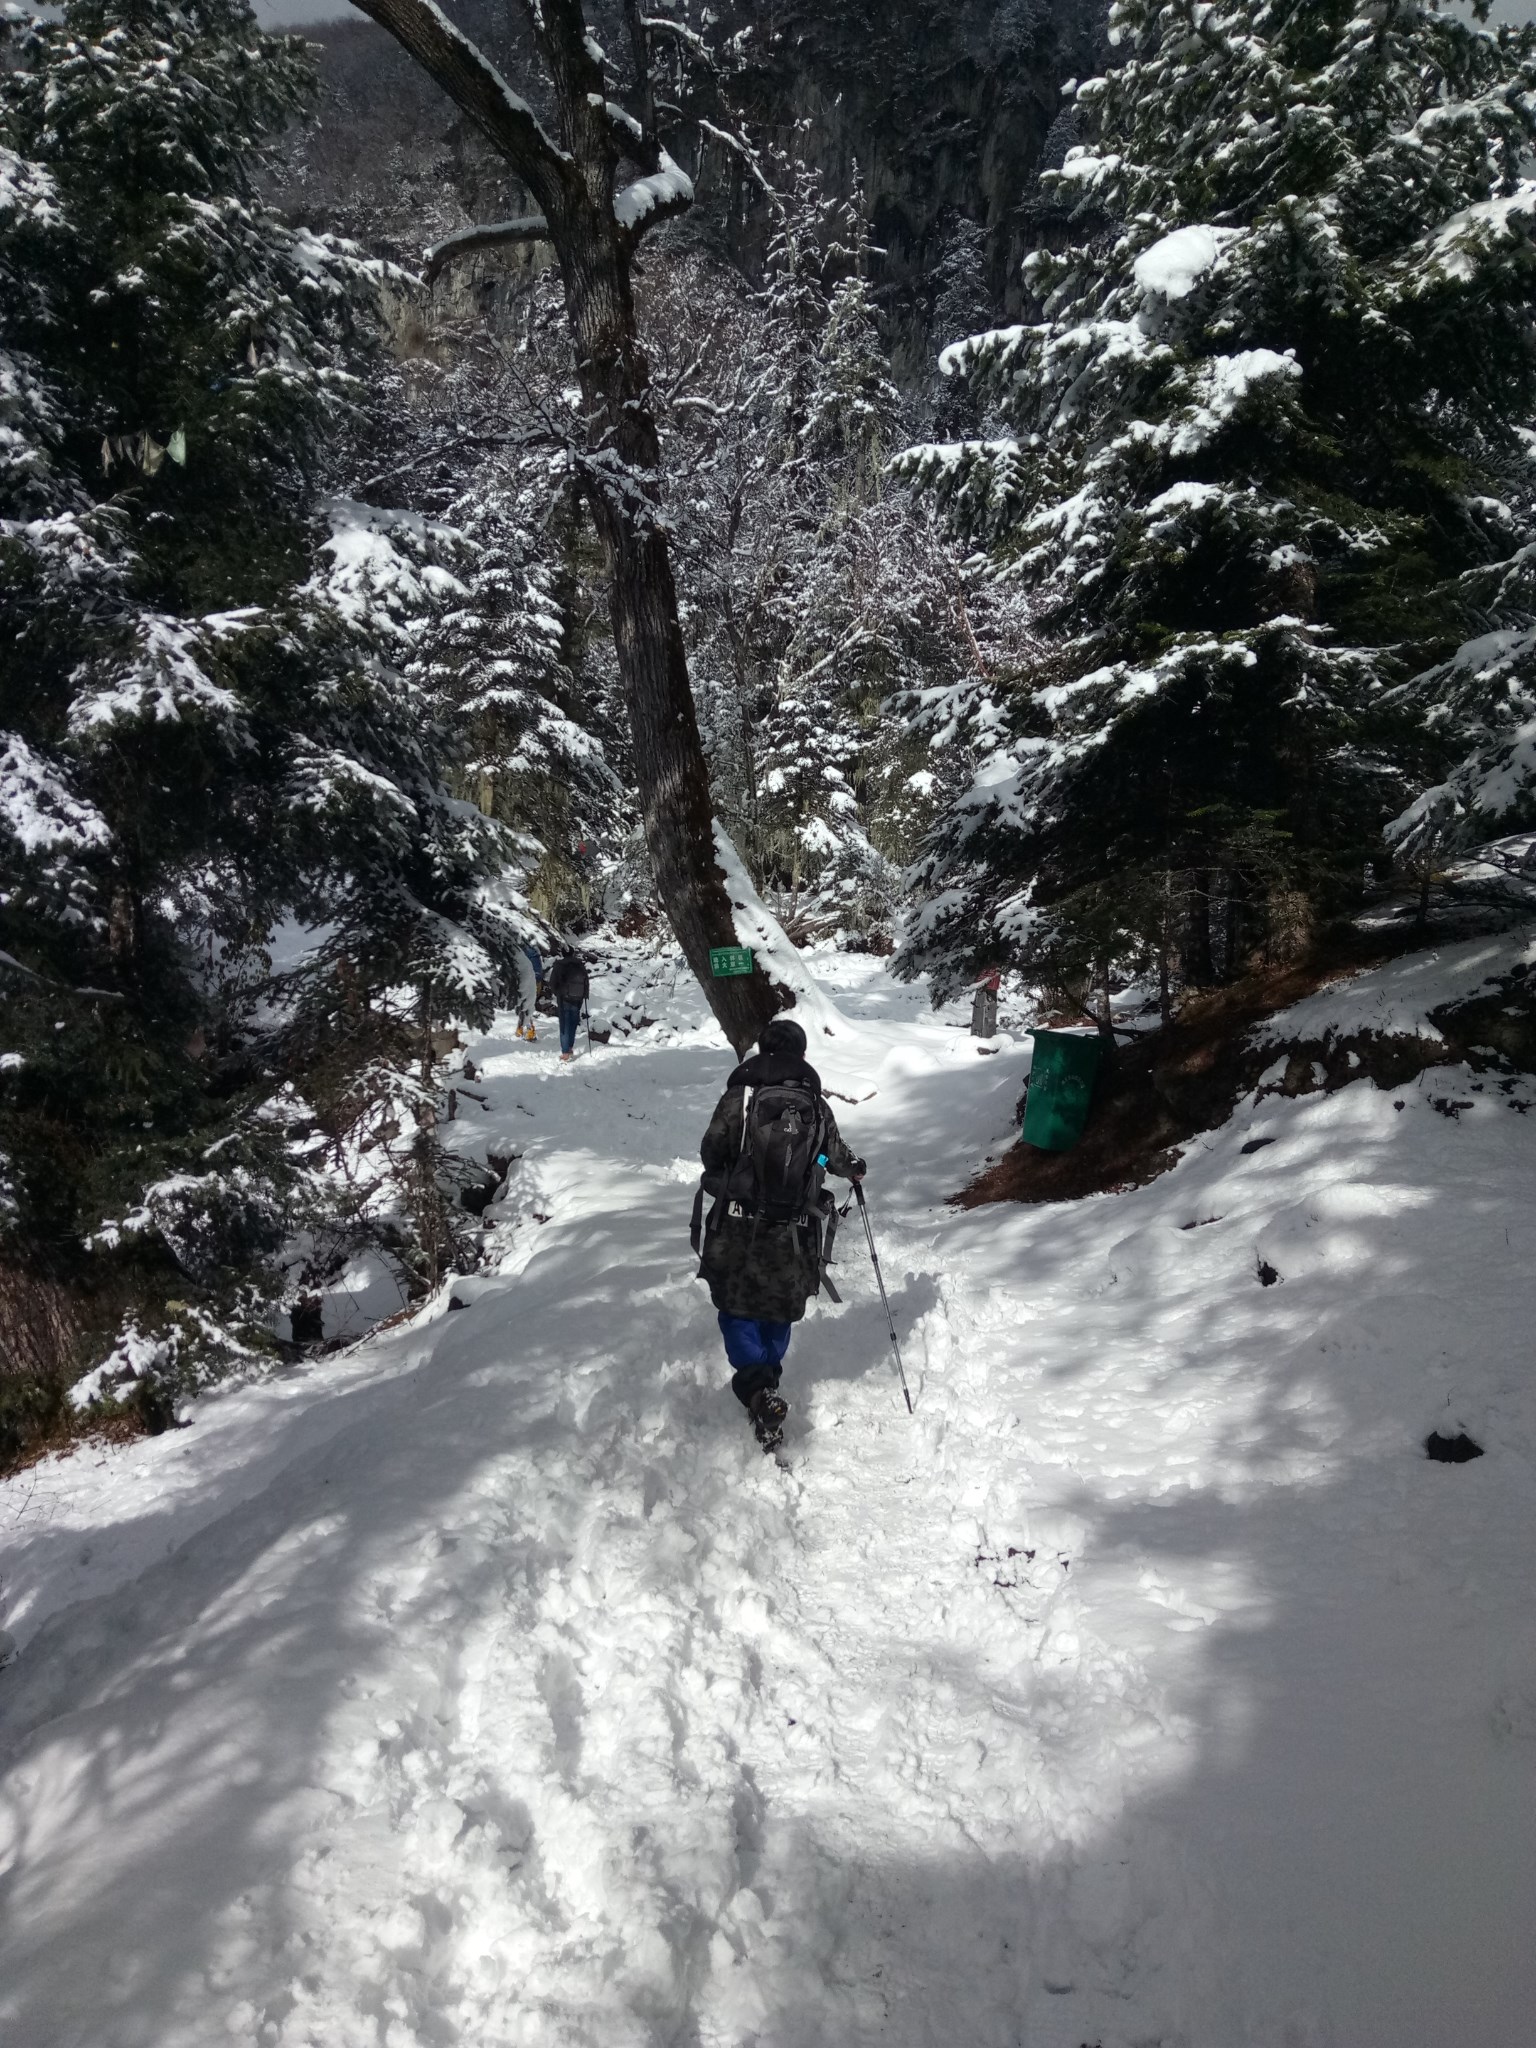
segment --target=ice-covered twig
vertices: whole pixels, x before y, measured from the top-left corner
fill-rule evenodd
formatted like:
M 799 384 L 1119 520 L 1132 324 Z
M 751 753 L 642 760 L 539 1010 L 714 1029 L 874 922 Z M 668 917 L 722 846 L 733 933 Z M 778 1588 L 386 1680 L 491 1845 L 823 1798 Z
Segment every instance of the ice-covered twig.
M 778 198 L 777 189 L 764 171 L 757 153 L 745 139 L 701 116 L 697 116 L 697 124 L 702 134 L 713 138 L 739 157 L 764 193 L 775 202 Z

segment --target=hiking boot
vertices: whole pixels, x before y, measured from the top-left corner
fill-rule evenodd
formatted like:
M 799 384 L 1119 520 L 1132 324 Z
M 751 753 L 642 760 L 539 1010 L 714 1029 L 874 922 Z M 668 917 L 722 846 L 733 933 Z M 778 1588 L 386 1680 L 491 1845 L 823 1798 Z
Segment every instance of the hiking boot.
M 765 1387 L 754 1394 L 748 1406 L 748 1413 L 752 1420 L 758 1442 L 765 1451 L 775 1450 L 782 1444 L 783 1426 L 788 1414 L 788 1403 L 773 1387 Z
M 569 1063 L 573 1061 L 575 1057 L 574 1052 L 562 1052 L 559 1056 L 561 1063 Z

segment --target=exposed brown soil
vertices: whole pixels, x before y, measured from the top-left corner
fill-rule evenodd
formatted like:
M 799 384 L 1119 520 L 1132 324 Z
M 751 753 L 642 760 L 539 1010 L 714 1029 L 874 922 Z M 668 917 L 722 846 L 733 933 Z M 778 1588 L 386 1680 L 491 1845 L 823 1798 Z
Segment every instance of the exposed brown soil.
M 24 1471 L 51 1456 L 66 1458 L 93 1446 L 119 1446 L 153 1432 L 138 1408 L 127 1408 L 106 1416 L 76 1413 L 66 1407 L 47 1428 L 32 1437 L 8 1459 L 0 1459 L 0 1479 Z
M 1124 1190 L 1143 1184 L 1173 1165 L 1187 1140 L 1226 1121 L 1240 1099 L 1275 1062 L 1279 1047 L 1249 1043 L 1252 1028 L 1343 973 L 1379 964 L 1423 942 L 1408 930 L 1375 938 L 1348 934 L 1303 962 L 1256 973 L 1237 983 L 1190 999 L 1171 1024 L 1120 1050 L 1101 1073 L 1086 1131 L 1075 1148 L 1052 1154 L 1019 1142 L 950 1200 L 964 1209 L 1000 1201 L 1045 1202 Z M 1377 1034 L 1284 1047 L 1288 1067 L 1273 1091 L 1291 1096 L 1335 1088 L 1368 1074 L 1382 1088 L 1401 1086 L 1428 1065 L 1469 1056 L 1476 1063 L 1488 1047 L 1519 1066 L 1536 1069 L 1536 992 L 1521 979 L 1480 1000 L 1433 1013 L 1447 1043 Z

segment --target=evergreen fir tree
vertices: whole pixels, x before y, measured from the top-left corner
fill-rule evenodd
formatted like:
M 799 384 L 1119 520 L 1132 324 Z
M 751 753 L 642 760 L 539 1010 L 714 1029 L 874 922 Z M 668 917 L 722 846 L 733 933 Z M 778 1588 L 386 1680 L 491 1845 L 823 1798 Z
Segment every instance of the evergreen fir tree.
M 1007 438 L 912 451 L 905 467 L 941 490 L 957 520 L 1030 592 L 1046 648 L 977 782 L 945 820 L 922 870 L 929 905 L 907 957 L 951 982 L 991 956 L 1011 955 L 1084 998 L 1115 972 L 1158 966 L 1165 981 L 1231 971 L 1285 923 L 1345 900 L 1421 762 L 1394 688 L 1463 637 L 1469 615 L 1458 577 L 1495 558 L 1505 538 L 1489 492 L 1530 403 L 1533 189 L 1521 176 L 1536 128 L 1532 34 L 1489 30 L 1421 1 L 1117 0 L 1110 29 L 1126 61 L 1075 96 L 1085 140 L 1040 185 L 1081 229 L 1077 245 L 1026 262 L 1040 317 L 952 348 L 946 364 L 1007 420 Z
M 837 251 L 830 261 L 841 259 L 851 267 L 831 285 L 813 359 L 804 441 L 805 452 L 820 463 L 839 466 L 846 487 L 862 500 L 878 495 L 885 453 L 901 411 L 901 399 L 892 380 L 888 358 L 880 338 L 869 279 L 869 240 L 861 190 L 844 211 L 850 230 L 849 247 Z
M 378 272 L 354 251 L 281 223 L 254 193 L 266 140 L 305 105 L 310 80 L 300 45 L 262 36 L 242 0 L 73 0 L 60 17 L 20 29 L 0 73 L 0 281 L 0 467 L 0 971 L 7 1000 L 0 1111 L 7 1194 L 0 1256 L 74 1287 L 86 1325 L 131 1303 L 151 1323 L 174 1297 L 204 1337 L 282 1282 L 276 1261 L 305 1188 L 323 1194 L 298 1108 L 305 1091 L 340 1137 L 352 1102 L 391 1092 L 421 1114 L 411 1170 L 430 1179 L 434 1025 L 487 1017 L 516 943 L 537 926 L 506 881 L 508 835 L 445 784 L 459 746 L 377 614 L 338 589 L 319 498 L 349 419 L 374 325 Z M 297 964 L 272 958 L 278 926 L 313 934 Z M 429 1239 L 440 1231 L 436 1190 L 420 1184 L 410 1199 Z
M 1479 508 L 1492 527 L 1502 526 L 1513 552 L 1496 563 L 1469 571 L 1460 579 L 1460 590 L 1479 629 L 1448 658 L 1420 673 L 1395 694 L 1403 710 L 1415 720 L 1426 762 L 1444 770 L 1388 826 L 1385 838 L 1399 868 L 1419 885 L 1421 915 L 1427 915 L 1431 891 L 1441 869 L 1478 847 L 1490 877 L 1518 876 L 1517 888 L 1530 879 L 1529 834 L 1536 829 L 1536 584 L 1532 556 L 1536 533 L 1536 498 L 1529 469 L 1529 434 L 1520 435 L 1519 461 L 1501 481 L 1502 497 Z
M 935 291 L 930 331 L 935 357 L 952 344 L 984 329 L 991 324 L 992 306 L 987 280 L 986 235 L 980 224 L 960 214 L 951 217 L 933 275 Z M 975 395 L 966 380 L 938 375 L 931 390 L 934 440 L 974 437 L 981 425 Z
M 597 857 L 612 845 L 628 819 L 626 794 L 609 757 L 621 723 L 584 698 L 565 656 L 569 630 L 553 565 L 529 519 L 534 493 L 516 476 L 485 464 L 447 506 L 443 522 L 453 537 L 455 583 L 416 653 L 417 667 L 431 696 L 449 712 L 462 742 L 455 784 L 485 811 L 523 837 L 531 866 L 530 893 L 555 915 L 582 916 L 590 909 Z
M 522 841 L 518 859 L 532 901 L 555 923 L 580 925 L 600 902 L 640 819 L 626 784 L 628 717 L 606 626 L 606 592 L 561 422 L 569 417 L 569 359 L 557 276 L 536 271 L 523 278 L 514 301 L 483 300 L 484 330 L 438 316 L 431 354 L 406 357 L 373 382 L 367 452 L 358 451 L 351 491 L 361 499 L 387 490 L 393 510 L 362 506 L 372 537 L 355 561 L 358 616 L 389 622 L 390 644 L 453 735 L 451 786 Z M 419 332 L 419 313 L 410 313 L 406 328 Z

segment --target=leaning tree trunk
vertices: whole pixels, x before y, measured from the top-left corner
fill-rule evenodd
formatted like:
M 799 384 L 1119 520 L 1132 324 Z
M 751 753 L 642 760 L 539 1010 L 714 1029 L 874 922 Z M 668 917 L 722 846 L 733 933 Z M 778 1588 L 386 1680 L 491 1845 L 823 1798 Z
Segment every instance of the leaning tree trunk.
M 659 502 L 660 445 L 648 395 L 648 368 L 637 334 L 627 268 L 599 246 L 565 270 L 567 308 L 576 343 L 595 473 L 588 494 L 611 570 L 610 598 L 616 653 L 629 707 L 636 777 L 641 795 L 644 829 L 657 889 L 681 947 L 726 1035 L 739 1052 L 755 1040 L 779 1004 L 760 966 L 750 975 L 715 979 L 710 972 L 710 948 L 736 946 L 733 914 L 716 857 L 712 801 L 687 664 L 670 555 Z
M 667 25 L 626 0 L 639 111 L 617 105 L 605 55 L 588 31 L 580 0 L 521 0 L 558 120 L 554 135 L 458 29 L 429 0 L 355 0 L 358 6 L 390 32 L 480 128 L 533 196 L 541 212 L 453 237 L 429 256 L 429 277 L 460 252 L 534 240 L 550 242 L 557 256 L 587 415 L 584 484 L 611 568 L 613 621 L 619 671 L 629 708 L 646 840 L 662 905 L 717 1020 L 738 1052 L 757 1037 L 782 1000 L 763 972 L 717 980 L 709 973 L 709 950 L 736 944 L 732 907 L 716 857 L 708 774 L 694 708 L 660 497 L 660 448 L 630 285 L 631 260 L 646 231 L 692 202 L 692 188 L 658 141 L 647 37 Z M 616 182 L 626 161 L 642 174 L 619 193 Z

